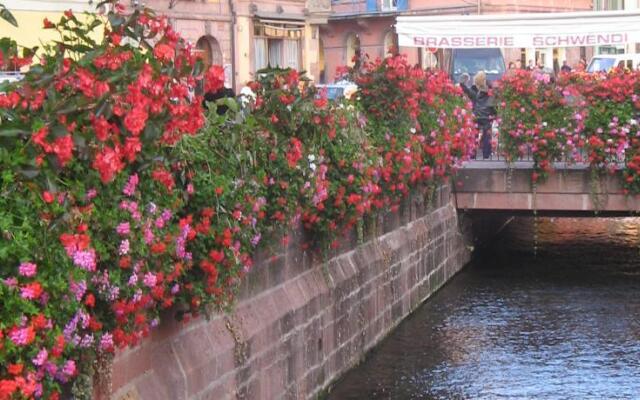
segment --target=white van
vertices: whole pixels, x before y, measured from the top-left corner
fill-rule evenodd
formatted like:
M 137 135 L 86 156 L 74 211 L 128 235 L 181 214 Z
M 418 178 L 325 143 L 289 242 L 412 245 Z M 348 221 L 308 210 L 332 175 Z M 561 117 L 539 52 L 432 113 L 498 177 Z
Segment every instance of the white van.
M 596 72 L 606 72 L 615 67 L 620 68 L 625 68 L 631 70 L 637 69 L 640 64 L 640 54 L 604 54 L 602 55 L 597 55 L 593 57 L 587 68 L 587 72 L 591 73 Z

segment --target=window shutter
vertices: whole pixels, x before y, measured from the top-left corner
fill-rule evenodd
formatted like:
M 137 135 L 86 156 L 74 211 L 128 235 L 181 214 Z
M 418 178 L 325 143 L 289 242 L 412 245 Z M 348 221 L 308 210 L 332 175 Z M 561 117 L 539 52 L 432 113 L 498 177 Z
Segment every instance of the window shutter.
M 406 11 L 408 8 L 408 0 L 398 0 L 397 3 L 397 10 L 400 11 Z
M 378 10 L 378 0 L 367 0 L 366 3 L 367 8 L 367 12 L 377 12 Z

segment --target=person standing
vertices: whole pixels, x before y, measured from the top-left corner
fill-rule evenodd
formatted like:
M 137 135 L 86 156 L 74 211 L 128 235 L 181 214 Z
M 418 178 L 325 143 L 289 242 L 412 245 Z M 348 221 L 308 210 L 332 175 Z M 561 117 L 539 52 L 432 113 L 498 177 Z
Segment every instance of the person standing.
M 572 70 L 573 69 L 569 66 L 567 61 L 565 60 L 564 60 L 561 68 L 561 72 L 566 73 L 570 73 Z
M 492 150 L 491 137 L 491 130 L 492 120 L 496 113 L 495 107 L 493 105 L 493 100 L 489 93 L 489 87 L 487 81 L 485 71 L 480 71 L 475 75 L 473 84 L 470 88 L 466 86 L 470 78 L 468 74 L 464 74 L 461 79 L 460 86 L 473 103 L 473 112 L 477 124 L 482 133 L 481 138 L 481 147 L 484 160 L 491 157 Z
M 526 68 L 529 71 L 533 71 L 535 69 L 535 65 L 533 60 L 530 59 L 528 62 L 528 64 Z

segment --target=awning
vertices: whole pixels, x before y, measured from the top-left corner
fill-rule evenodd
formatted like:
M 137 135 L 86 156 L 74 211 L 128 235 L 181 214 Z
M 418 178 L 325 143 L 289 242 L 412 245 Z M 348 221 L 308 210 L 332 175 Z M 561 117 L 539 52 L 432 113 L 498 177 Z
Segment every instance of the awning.
M 595 46 L 606 45 L 618 45 L 640 42 L 640 11 L 607 11 L 593 12 L 584 12 L 523 14 L 477 15 L 443 16 L 397 16 L 396 30 L 399 41 L 399 46 L 435 48 L 527 48 Z

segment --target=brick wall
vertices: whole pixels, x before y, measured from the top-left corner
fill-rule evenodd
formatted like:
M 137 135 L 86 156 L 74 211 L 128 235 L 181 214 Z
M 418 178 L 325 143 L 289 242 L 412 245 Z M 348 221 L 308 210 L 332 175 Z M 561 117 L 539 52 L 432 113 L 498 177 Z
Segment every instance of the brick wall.
M 341 253 L 324 263 L 301 251 L 296 239 L 279 257 L 257 264 L 241 289 L 239 302 L 231 313 L 213 315 L 210 320 L 200 319 L 185 325 L 167 321 L 141 346 L 118 354 L 114 362 L 112 376 L 113 399 L 177 400 L 182 399 L 300 399 L 313 398 L 353 365 L 412 311 L 466 264 L 470 255 L 460 228 L 449 189 L 439 188 L 429 202 L 421 195 L 408 200 L 400 212 L 368 223 L 363 244 L 345 241 Z

